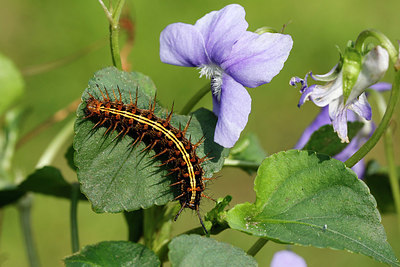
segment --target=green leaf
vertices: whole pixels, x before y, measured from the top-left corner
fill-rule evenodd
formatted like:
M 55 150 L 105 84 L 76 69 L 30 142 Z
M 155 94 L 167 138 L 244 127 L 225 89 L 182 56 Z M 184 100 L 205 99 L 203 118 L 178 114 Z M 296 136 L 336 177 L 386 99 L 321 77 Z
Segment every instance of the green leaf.
M 61 173 L 57 168 L 48 166 L 46 166 L 37 170 L 32 174 L 27 177 L 18 187 L 21 190 L 27 192 L 31 192 L 65 198 L 70 198 L 72 188 L 70 183 L 66 182 Z M 81 194 L 79 199 L 86 200 L 85 195 Z
M 255 236 L 263 237 L 277 242 L 345 250 L 366 255 L 378 261 L 400 266 L 390 246 L 387 242 L 384 229 L 380 222 L 381 218 L 376 208 L 376 203 L 368 188 L 355 174 L 341 162 L 327 156 L 306 151 L 290 150 L 291 151 L 277 153 L 267 158 L 260 167 L 255 182 L 256 200 L 254 204 L 247 203 L 239 204 L 227 213 L 227 220 L 231 228 L 239 230 Z
M 76 171 L 77 169 L 77 167 L 75 165 L 73 157 L 74 159 L 74 149 L 72 145 L 67 149 L 67 150 L 64 156 L 67 161 L 68 165 L 72 170 Z
M 307 143 L 301 150 L 308 150 L 315 151 L 322 154 L 326 154 L 330 156 L 333 156 L 344 150 L 349 143 L 342 143 L 337 135 L 334 131 L 332 125 L 325 125 L 321 127 L 311 135 L 310 139 Z M 351 141 L 356 135 L 363 126 L 363 123 L 357 121 L 355 122 L 348 122 L 348 136 Z
M 377 161 L 373 160 L 368 162 L 364 176 L 364 179 L 363 179 L 370 189 L 371 193 L 377 201 L 377 206 L 381 213 L 388 213 L 395 212 L 395 209 L 392 191 L 391 189 L 390 180 L 388 175 L 388 171 L 386 167 L 381 167 Z M 397 173 L 400 174 L 400 167 L 397 167 Z
M 142 245 L 126 241 L 106 241 L 93 245 L 85 246 L 80 252 L 64 259 L 64 262 L 67 267 L 74 267 L 83 266 L 87 267 L 92 266 L 144 266 L 148 267 L 155 266 L 160 266 L 160 262 L 154 252 Z
M 78 169 L 78 178 L 81 184 L 81 189 L 91 202 L 94 212 L 113 212 L 130 211 L 157 205 L 162 205 L 174 199 L 179 193 L 176 188 L 170 188 L 171 178 L 165 176 L 168 172 L 169 166 L 158 167 L 162 162 L 159 158 L 153 159 L 154 151 L 141 151 L 147 146 L 143 142 L 132 147 L 134 140 L 130 135 L 114 140 L 118 133 L 104 135 L 107 128 L 103 127 L 92 129 L 96 123 L 88 119 L 83 119 L 86 103 L 84 101 L 77 110 L 78 118 L 75 125 L 75 136 L 73 145 L 75 150 L 74 162 Z M 85 91 L 81 99 L 85 100 L 89 97 L 88 92 L 97 98 L 101 99 L 101 94 L 96 87 L 96 83 L 104 90 L 104 86 L 114 100 L 112 89 L 120 88 L 123 102 L 130 103 L 130 93 L 134 101 L 137 89 L 138 95 L 138 107 L 147 109 L 153 101 L 155 89 L 154 85 L 148 77 L 140 73 L 119 71 L 115 68 L 111 67 L 98 71 L 89 82 L 89 87 Z M 205 142 L 198 147 L 196 152 L 199 157 L 207 156 L 212 159 L 202 164 L 205 173 L 204 177 L 210 177 L 221 169 L 228 150 L 212 142 L 217 119 L 213 113 L 203 108 L 194 112 L 186 137 L 190 136 L 193 144 L 205 136 Z M 174 114 L 170 123 L 175 127 L 185 126 L 190 117 Z M 165 117 L 168 112 L 157 104 L 154 113 L 159 117 Z
M 0 191 L 0 208 L 10 204 L 14 204 L 17 201 L 23 196 L 24 196 L 26 192 L 21 190 L 16 186 L 8 186 L 10 187 L 2 188 Z
M 180 235 L 172 240 L 169 245 L 169 251 L 168 256 L 173 267 L 174 266 L 178 266 L 182 267 L 187 266 L 189 267 L 204 266 L 257 266 L 255 259 L 248 255 L 241 249 L 226 243 L 220 242 L 213 239 L 196 235 Z
M 259 166 L 268 154 L 263 150 L 259 140 L 257 136 L 253 133 L 249 133 L 239 140 L 231 150 L 228 158 L 234 160 L 238 160 L 254 164 Z M 239 165 L 241 169 L 242 169 L 250 174 L 254 172 L 254 168 L 250 168 L 243 165 Z
M 0 53 L 0 96 L 1 94 L 0 103 L 0 115 L 2 115 L 12 103 L 18 99 L 23 93 L 24 83 L 22 76 L 19 71 L 11 60 Z

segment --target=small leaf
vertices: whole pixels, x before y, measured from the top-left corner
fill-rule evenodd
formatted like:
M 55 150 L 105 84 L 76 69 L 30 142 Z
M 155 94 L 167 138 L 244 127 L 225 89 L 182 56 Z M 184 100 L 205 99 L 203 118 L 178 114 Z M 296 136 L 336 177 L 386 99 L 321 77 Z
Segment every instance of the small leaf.
M 92 266 L 144 266 L 148 267 L 155 266 L 160 266 L 160 262 L 154 252 L 142 245 L 126 241 L 105 241 L 94 245 L 85 246 L 80 252 L 64 259 L 64 262 L 67 267 Z
M 84 100 L 78 109 L 78 118 L 75 125 L 75 135 L 73 144 L 75 151 L 74 162 L 78 169 L 78 178 L 81 184 L 81 189 L 91 202 L 94 212 L 113 212 L 130 211 L 157 205 L 163 205 L 172 200 L 178 195 L 177 190 L 170 187 L 171 179 L 164 176 L 169 172 L 167 167 L 158 167 L 162 162 L 159 158 L 152 159 L 156 151 L 141 151 L 147 146 L 143 142 L 132 146 L 134 138 L 128 134 L 124 138 L 114 139 L 118 134 L 115 130 L 112 134 L 104 135 L 107 127 L 92 128 L 96 123 L 88 119 L 83 119 L 86 104 Z M 138 95 L 138 107 L 146 110 L 153 101 L 155 90 L 154 85 L 148 77 L 140 73 L 119 71 L 115 68 L 111 67 L 96 72 L 94 77 L 89 81 L 89 88 L 85 90 L 82 99 L 88 99 L 88 92 L 99 99 L 103 99 L 96 83 L 104 90 L 106 87 L 111 99 L 115 99 L 111 89 L 120 88 L 123 103 L 130 103 L 130 96 L 135 101 L 136 91 Z M 195 150 L 199 158 L 208 155 L 212 159 L 202 164 L 206 177 L 210 177 L 221 168 L 229 150 L 222 147 L 213 142 L 213 137 L 217 119 L 213 113 L 202 108 L 193 113 L 191 122 L 186 135 L 190 137 L 193 144 L 205 136 L 205 142 Z M 185 125 L 191 117 L 173 114 L 171 124 L 176 128 Z M 159 117 L 165 118 L 167 111 L 156 103 L 155 114 Z
M 58 169 L 54 167 L 47 166 L 37 170 L 32 174 L 27 177 L 18 187 L 21 190 L 27 192 L 31 192 L 65 198 L 70 198 L 72 189 L 71 184 L 65 181 L 61 173 Z M 79 199 L 86 200 L 85 195 L 81 194 Z
M 384 229 L 380 222 L 381 218 L 376 208 L 376 203 L 367 186 L 357 177 L 353 171 L 345 167 L 344 163 L 327 156 L 306 151 L 291 150 L 286 152 L 281 152 L 267 158 L 259 168 L 255 182 L 256 200 L 254 204 L 247 203 L 239 204 L 227 213 L 227 220 L 231 228 L 279 242 L 310 246 L 345 250 L 366 255 L 378 261 L 398 266 L 399 264 L 387 240 Z
M 252 133 L 247 134 L 236 143 L 234 147 L 230 150 L 229 159 L 238 160 L 254 163 L 260 165 L 267 155 L 267 153 L 263 150 L 259 140 L 257 136 Z M 249 174 L 254 173 L 254 168 L 240 167 L 245 171 L 249 173 Z
M 0 53 L 0 96 L 1 94 L 0 103 L 0 115 L 2 115 L 7 108 L 23 94 L 24 82 L 21 74 L 12 61 Z
M 348 143 L 342 143 L 337 135 L 334 131 L 332 125 L 325 125 L 321 127 L 311 135 L 310 139 L 307 143 L 301 150 L 308 150 L 315 151 L 322 154 L 326 154 L 330 156 L 335 156 L 344 149 L 345 149 Z M 348 122 L 348 136 L 351 141 L 356 135 L 363 126 L 363 123 L 357 121 L 355 122 Z
M 203 266 L 257 266 L 255 259 L 245 253 L 244 251 L 229 244 L 217 241 L 213 239 L 196 235 L 181 235 L 174 238 L 169 245 L 169 251 L 168 256 L 173 267 L 174 266 L 188 267 Z

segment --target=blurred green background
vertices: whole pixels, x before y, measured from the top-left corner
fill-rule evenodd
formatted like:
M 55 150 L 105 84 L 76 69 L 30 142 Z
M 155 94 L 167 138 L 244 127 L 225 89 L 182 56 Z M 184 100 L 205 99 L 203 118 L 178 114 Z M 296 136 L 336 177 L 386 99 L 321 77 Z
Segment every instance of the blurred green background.
M 258 135 L 265 150 L 271 153 L 292 148 L 304 129 L 318 112 L 318 108 L 309 102 L 300 109 L 296 106 L 300 95 L 298 89 L 288 86 L 289 79 L 294 75 L 302 77 L 311 69 L 316 73 L 325 73 L 338 61 L 337 45 L 343 49 L 348 40 L 354 40 L 361 31 L 368 28 L 378 28 L 394 41 L 400 38 L 399 20 L 400 0 L 386 0 L 378 2 L 374 0 L 335 1 L 253 0 L 254 1 L 235 1 L 245 7 L 250 31 L 263 26 L 270 26 L 279 30 L 286 23 L 285 33 L 290 34 L 294 41 L 294 46 L 283 70 L 268 84 L 249 91 L 253 99 L 252 110 L 245 132 L 254 132 Z M 26 133 L 80 96 L 95 71 L 112 64 L 107 39 L 109 25 L 97 0 L 84 1 L 20 0 L 8 1 L 2 0 L 0 7 L 0 52 L 11 58 L 25 75 L 26 92 L 18 104 L 25 105 L 31 108 L 22 128 L 22 134 Z M 200 78 L 197 69 L 178 67 L 164 64 L 159 61 L 159 34 L 168 24 L 176 22 L 193 23 L 207 12 L 218 9 L 233 2 L 208 0 L 196 1 L 174 0 L 127 0 L 127 6 L 135 22 L 135 42 L 129 58 L 133 70 L 141 72 L 151 77 L 158 88 L 157 99 L 169 108 L 174 100 L 177 110 L 181 109 L 188 99 L 208 81 Z M 61 266 L 62 258 L 71 254 L 69 226 L 69 201 L 39 195 L 35 195 L 32 218 L 34 233 L 42 266 Z M 126 240 L 127 230 L 122 214 L 95 214 L 87 203 L 80 203 L 79 208 L 79 226 L 81 246 L 105 240 Z M 17 212 L 14 207 L 4 208 L 0 240 L 0 262 L 2 266 L 28 266 Z M 215 198 L 229 194 L 233 196 L 232 205 L 246 201 L 254 201 L 253 177 L 239 170 L 227 168 L 220 173 L 220 177 L 208 187 L 207 194 Z M 382 265 L 364 256 L 326 249 L 293 247 L 294 251 L 304 257 L 309 266 L 378 266 Z M 15 165 L 23 175 L 30 174 L 49 141 L 63 127 L 63 122 L 59 122 L 22 146 L 16 154 Z M 37 75 L 29 75 L 28 68 L 69 56 L 94 43 L 101 44 L 101 48 L 92 51 L 69 64 Z M 400 256 L 400 234 L 393 214 L 384 214 L 383 221 L 389 241 L 398 257 Z M 215 237 L 246 250 L 255 242 L 256 238 L 228 230 Z M 187 210 L 174 225 L 174 235 L 198 226 L 197 217 Z M 268 266 L 274 252 L 287 247 L 270 242 L 255 256 L 261 266 Z M 70 181 L 76 181 L 76 175 L 68 169 L 63 154 L 70 144 L 66 144 L 54 163 Z M 376 158 L 383 166 L 385 162 L 380 144 L 367 156 Z M 207 95 L 198 106 L 211 107 L 211 98 Z M 214 205 L 205 199 L 202 206 L 203 214 Z M 392 75 L 388 73 L 384 79 L 389 82 Z M 395 144 L 398 144 L 398 130 L 396 136 Z M 122 33 L 121 46 L 125 37 Z

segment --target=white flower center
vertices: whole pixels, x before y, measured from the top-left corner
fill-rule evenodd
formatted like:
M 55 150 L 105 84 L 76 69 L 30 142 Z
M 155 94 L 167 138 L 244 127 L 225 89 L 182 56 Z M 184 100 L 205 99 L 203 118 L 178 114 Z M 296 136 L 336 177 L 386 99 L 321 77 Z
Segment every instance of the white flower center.
M 200 69 L 200 79 L 203 75 L 207 78 L 211 78 L 211 89 L 214 96 L 216 96 L 217 100 L 220 101 L 221 94 L 222 78 L 223 71 L 219 66 L 212 63 L 211 64 L 198 66 L 199 71 Z

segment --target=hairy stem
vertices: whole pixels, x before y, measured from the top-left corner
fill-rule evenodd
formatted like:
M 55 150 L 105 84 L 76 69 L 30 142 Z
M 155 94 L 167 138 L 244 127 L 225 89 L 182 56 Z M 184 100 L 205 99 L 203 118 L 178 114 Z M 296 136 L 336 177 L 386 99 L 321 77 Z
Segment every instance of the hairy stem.
M 268 240 L 263 238 L 259 238 L 247 252 L 247 254 L 254 257 L 262 248 L 268 241 Z
M 72 185 L 71 199 L 70 216 L 71 237 L 72 252 L 74 253 L 79 251 L 79 239 L 78 230 L 77 213 L 80 191 L 80 187 L 79 183 L 74 182 Z
M 193 108 L 207 93 L 211 91 L 210 86 L 208 83 L 207 85 L 203 86 L 186 104 L 181 111 L 180 114 L 185 115 L 187 115 Z

